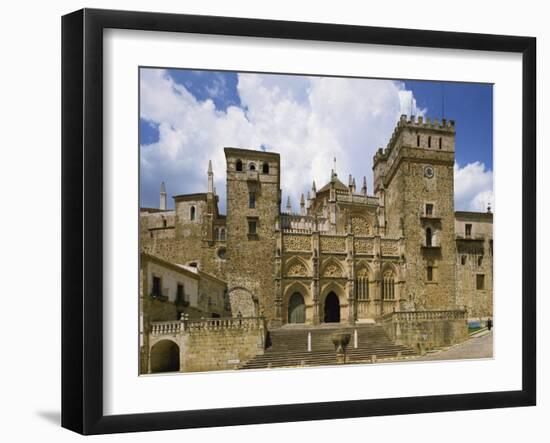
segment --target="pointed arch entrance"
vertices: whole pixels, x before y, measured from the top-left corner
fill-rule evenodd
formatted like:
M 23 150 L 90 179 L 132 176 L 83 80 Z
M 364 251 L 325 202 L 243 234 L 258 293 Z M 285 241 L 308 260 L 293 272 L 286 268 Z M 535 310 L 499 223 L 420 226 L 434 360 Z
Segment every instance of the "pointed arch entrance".
M 340 302 L 338 297 L 335 293 L 331 291 L 325 298 L 324 307 L 324 322 L 329 323 L 336 323 L 340 322 Z
M 289 300 L 288 307 L 288 323 L 305 323 L 305 305 L 304 298 L 300 292 L 294 292 L 291 296 Z

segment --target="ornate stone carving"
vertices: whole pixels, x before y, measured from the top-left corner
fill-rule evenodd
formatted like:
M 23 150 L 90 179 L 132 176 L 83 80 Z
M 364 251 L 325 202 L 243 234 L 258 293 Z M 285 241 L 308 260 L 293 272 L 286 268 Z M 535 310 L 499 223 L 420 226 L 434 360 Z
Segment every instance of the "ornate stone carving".
M 322 236 L 320 240 L 321 246 L 321 250 L 324 252 L 345 252 L 346 248 L 345 243 L 345 238 L 341 237 Z
M 359 254 L 372 254 L 373 250 L 373 240 L 371 239 L 355 239 L 354 242 L 355 252 Z
M 360 268 L 356 271 L 356 275 L 359 279 L 360 278 L 368 277 L 368 269 L 364 266 Z
M 372 226 L 366 218 L 359 216 L 352 216 L 351 219 L 352 229 L 352 233 L 357 236 L 368 236 L 372 235 Z
M 304 235 L 284 235 L 283 238 L 283 243 L 285 250 L 292 251 L 309 251 L 311 248 L 311 243 L 310 236 Z
M 398 256 L 399 254 L 399 249 L 397 241 L 385 240 L 384 239 L 381 243 L 381 251 L 383 256 Z
M 334 263 L 330 263 L 324 268 L 323 275 L 325 277 L 339 278 L 342 277 L 342 270 L 338 265 Z
M 292 277 L 295 276 L 306 276 L 307 274 L 307 268 L 301 263 L 294 263 L 288 268 L 287 275 Z

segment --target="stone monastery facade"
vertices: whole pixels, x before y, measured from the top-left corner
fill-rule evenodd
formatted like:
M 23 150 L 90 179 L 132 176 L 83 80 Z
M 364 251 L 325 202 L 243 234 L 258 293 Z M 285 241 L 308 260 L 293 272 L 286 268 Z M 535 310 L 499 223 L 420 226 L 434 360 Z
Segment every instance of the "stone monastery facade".
M 212 306 L 197 299 L 196 306 L 203 306 L 204 317 L 265 317 L 269 329 L 291 323 L 320 324 L 337 322 L 347 324 L 375 322 L 393 311 L 425 311 L 466 310 L 467 319 L 492 318 L 492 260 L 493 246 L 492 213 L 454 212 L 455 122 L 401 116 L 387 146 L 378 150 L 373 160 L 374 189 L 368 190 L 364 177 L 360 189 L 351 175 L 344 182 L 333 169 L 327 183 L 317 188 L 315 181 L 307 195 L 300 200 L 300 213 L 291 213 L 290 203 L 282 209 L 280 157 L 277 153 L 225 147 L 227 183 L 227 214 L 220 214 L 211 163 L 208 168 L 208 185 L 205 193 L 175 195 L 175 210 L 166 210 L 166 188 L 161 187 L 160 208 L 142 208 L 140 215 L 140 240 L 142 253 L 167 262 L 197 269 L 216 284 L 225 284 L 224 301 Z

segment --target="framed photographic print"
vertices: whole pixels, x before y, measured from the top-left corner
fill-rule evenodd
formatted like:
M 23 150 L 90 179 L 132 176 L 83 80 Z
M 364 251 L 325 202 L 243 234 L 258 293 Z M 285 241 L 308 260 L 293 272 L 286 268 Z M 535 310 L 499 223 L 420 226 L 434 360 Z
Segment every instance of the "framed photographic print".
M 247 19 L 85 9 L 62 17 L 63 186 L 62 426 L 84 434 L 93 434 L 535 405 L 536 398 L 535 309 L 536 216 L 535 139 L 535 38 Z

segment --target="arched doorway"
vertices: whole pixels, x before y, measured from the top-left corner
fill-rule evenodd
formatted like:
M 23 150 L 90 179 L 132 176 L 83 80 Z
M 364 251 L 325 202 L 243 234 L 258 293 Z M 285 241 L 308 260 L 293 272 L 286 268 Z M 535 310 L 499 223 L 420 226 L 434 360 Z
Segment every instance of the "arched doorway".
M 171 340 L 162 340 L 151 347 L 150 360 L 151 362 L 150 367 L 152 373 L 180 371 L 180 357 L 179 346 Z
M 335 322 L 340 322 L 340 304 L 338 296 L 334 292 L 330 292 L 325 298 L 324 309 L 324 322 L 328 323 Z
M 295 291 L 292 295 L 289 300 L 288 309 L 288 323 L 305 323 L 305 304 L 304 299 L 301 293 Z

